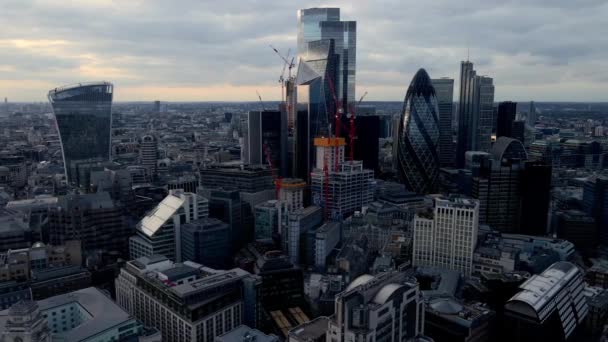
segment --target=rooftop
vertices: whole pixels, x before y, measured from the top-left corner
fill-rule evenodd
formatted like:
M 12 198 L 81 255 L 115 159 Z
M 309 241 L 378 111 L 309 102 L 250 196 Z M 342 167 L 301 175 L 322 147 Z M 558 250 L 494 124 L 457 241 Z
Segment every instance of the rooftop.
M 54 308 L 70 304 L 77 304 L 83 310 L 90 315 L 91 319 L 85 319 L 81 324 L 70 330 L 58 334 L 64 341 L 80 341 L 102 332 L 133 318 L 110 299 L 110 298 L 94 287 L 90 287 L 84 289 L 61 295 L 55 296 L 37 302 L 39 308 L 41 312 L 54 309 Z M 0 312 L 0 331 L 3 328 L 8 317 L 8 310 Z
M 296 341 L 314 341 L 320 338 L 327 333 L 328 329 L 329 321 L 328 317 L 321 316 L 314 319 L 308 322 L 302 324 L 296 327 L 289 331 L 289 335 L 290 339 L 296 339 Z
M 530 278 L 520 286 L 521 291 L 512 297 L 509 302 L 517 301 L 524 302 L 534 309 L 536 313 L 540 312 L 543 307 L 549 302 L 553 300 L 556 295 L 563 287 L 568 282 L 574 277 L 582 272 L 573 264 L 568 262 L 556 262 L 539 275 L 535 275 Z
M 152 236 L 174 215 L 183 204 L 184 200 L 172 194 L 170 194 L 162 201 L 139 222 L 137 229 L 148 236 Z
M 277 336 L 273 335 L 267 335 L 257 329 L 253 329 L 245 325 L 240 325 L 232 330 L 220 336 L 216 337 L 215 342 L 278 342 L 279 340 Z

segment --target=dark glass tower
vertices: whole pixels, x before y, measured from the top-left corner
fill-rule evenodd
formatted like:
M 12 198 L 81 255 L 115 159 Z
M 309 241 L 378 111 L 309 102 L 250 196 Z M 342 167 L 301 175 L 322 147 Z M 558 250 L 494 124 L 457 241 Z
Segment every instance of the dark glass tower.
M 311 48 L 308 42 L 319 40 L 333 40 L 335 47 L 335 52 L 339 57 L 339 61 L 336 66 L 337 70 L 335 87 L 337 98 L 343 101 L 343 107 L 346 109 L 348 104 L 354 103 L 355 99 L 356 63 L 356 21 L 340 21 L 340 8 L 311 8 L 298 10 L 298 33 L 297 37 L 298 49 L 298 59 L 308 59 L 308 54 Z
M 548 217 L 551 195 L 551 180 L 552 170 L 551 166 L 541 162 L 526 162 L 521 179 L 521 194 L 522 198 L 521 207 L 521 224 L 520 233 L 530 235 L 546 235 L 547 231 Z
M 504 102 L 500 102 L 498 106 L 496 136 L 497 138 L 502 136 L 514 138 L 513 133 L 513 123 L 515 122 L 517 102 L 506 101 Z
M 402 114 L 399 124 L 396 140 L 397 145 L 395 159 L 396 170 L 399 178 L 406 186 L 410 190 L 421 194 L 433 192 L 436 188 L 440 165 L 438 152 L 439 138 L 439 128 L 438 107 L 435 90 L 427 73 L 424 69 L 420 69 L 414 77 L 407 91 Z
M 457 167 L 463 167 L 465 160 L 465 153 L 468 151 L 489 151 L 491 146 L 491 136 L 493 124 L 493 110 L 494 90 L 493 79 L 489 77 L 477 75 L 473 67 L 473 63 L 468 61 L 461 62 L 459 107 L 458 114 L 458 137 L 456 153 L 456 163 Z
M 111 133 L 112 117 L 111 113 L 113 90 L 113 84 L 106 82 L 80 84 L 53 89 L 49 91 L 48 98 L 53 108 L 61 141 L 66 176 L 69 183 L 77 183 L 77 168 L 79 163 L 85 163 L 109 161 L 111 154 Z

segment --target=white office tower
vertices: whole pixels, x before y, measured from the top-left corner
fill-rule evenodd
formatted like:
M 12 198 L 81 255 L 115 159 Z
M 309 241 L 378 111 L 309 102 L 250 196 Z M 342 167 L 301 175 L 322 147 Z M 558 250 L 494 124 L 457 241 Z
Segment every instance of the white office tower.
M 332 219 L 342 219 L 352 214 L 373 201 L 375 186 L 374 174 L 373 170 L 363 169 L 362 161 L 344 161 L 344 150 L 345 142 L 344 138 L 315 138 L 314 143 L 316 147 L 316 166 L 311 175 L 311 188 L 314 205 L 323 206 Z
M 436 198 L 434 212 L 425 214 L 417 214 L 414 219 L 413 266 L 435 267 L 459 271 L 468 276 L 472 273 L 473 254 L 476 243 L 478 227 L 479 205 L 477 200 L 454 197 L 447 199 Z
M 258 319 L 259 305 L 258 296 L 261 279 L 239 268 L 227 270 L 216 270 L 188 261 L 182 263 L 174 263 L 162 256 L 155 255 L 151 257 L 145 257 L 130 261 L 122 268 L 115 282 L 117 303 L 146 326 L 153 327 L 162 332 L 162 341 L 183 342 L 199 341 L 204 342 L 214 342 L 216 337 L 230 331 L 241 324 L 255 326 Z
M 424 304 L 421 292 L 415 278 L 408 276 L 409 274 L 400 270 L 378 274 L 377 276 L 363 275 L 357 278 L 347 287 L 345 291 L 337 295 L 335 301 L 335 313 L 330 318 L 329 322 L 328 341 L 336 342 L 357 341 L 405 341 L 424 333 Z
M 157 172 L 158 148 L 158 143 L 156 138 L 152 135 L 146 135 L 141 138 L 139 153 L 140 153 L 140 164 L 146 168 L 151 179 Z
M 181 261 L 181 225 L 196 220 L 208 217 L 208 200 L 202 196 L 197 194 L 184 192 L 180 190 L 171 190 L 168 196 L 164 199 L 139 222 L 136 226 L 136 235 L 131 237 L 129 241 L 129 248 L 131 260 L 146 256 L 157 254 L 163 255 L 172 260 L 177 261 Z

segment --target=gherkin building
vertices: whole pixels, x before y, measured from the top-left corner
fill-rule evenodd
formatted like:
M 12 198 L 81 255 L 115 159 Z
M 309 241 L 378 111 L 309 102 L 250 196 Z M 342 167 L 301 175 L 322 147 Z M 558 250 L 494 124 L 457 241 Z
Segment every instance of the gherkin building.
M 407 91 L 399 124 L 394 159 L 398 178 L 411 191 L 421 194 L 427 194 L 436 191 L 440 165 L 438 152 L 439 136 L 438 105 L 435 90 L 428 74 L 424 69 L 420 69 L 414 77 Z

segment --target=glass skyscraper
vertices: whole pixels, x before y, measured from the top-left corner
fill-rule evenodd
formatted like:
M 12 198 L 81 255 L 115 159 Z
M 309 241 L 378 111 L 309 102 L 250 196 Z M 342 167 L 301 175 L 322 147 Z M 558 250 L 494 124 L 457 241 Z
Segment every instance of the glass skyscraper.
M 441 166 L 452 166 L 454 163 L 454 150 L 452 132 L 453 106 L 453 94 L 454 80 L 450 78 L 441 78 L 439 79 L 433 79 L 432 82 L 436 92 L 439 114 L 439 126 L 440 134 L 439 153 Z
M 296 78 L 297 90 L 297 110 L 294 131 L 295 148 L 293 169 L 295 177 L 308 180 L 314 163 L 314 150 L 313 141 L 316 137 L 329 135 L 328 125 L 332 120 L 336 107 L 330 92 L 330 78 L 335 86 L 336 80 L 336 71 L 339 56 L 334 51 L 334 41 L 329 39 L 308 42 L 308 51 L 305 58 L 300 59 Z
M 457 167 L 463 167 L 465 158 L 466 151 L 483 151 L 488 152 L 491 146 L 491 138 L 493 123 L 493 114 L 494 90 L 493 79 L 485 76 L 478 76 L 473 67 L 473 63 L 468 61 L 461 62 L 460 85 L 458 132 L 458 138 L 456 154 L 456 161 Z
M 356 59 L 356 21 L 340 21 L 340 8 L 311 8 L 309 9 L 303 9 L 298 11 L 298 34 L 297 38 L 298 46 L 298 59 L 309 59 L 308 55 L 310 51 L 309 43 L 314 41 L 330 39 L 334 42 L 335 53 L 339 56 L 339 62 L 337 66 L 337 76 L 335 85 L 336 97 L 342 100 L 344 109 L 349 104 L 355 103 Z
M 111 154 L 111 131 L 112 117 L 111 113 L 113 90 L 113 84 L 106 82 L 79 84 L 52 89 L 48 94 L 48 98 L 53 108 L 62 147 L 65 171 L 69 183 L 77 183 L 78 171 L 78 164 L 109 161 Z
M 395 162 L 399 179 L 404 183 L 409 190 L 422 194 L 433 192 L 436 188 L 439 173 L 440 163 L 438 151 L 439 143 L 439 129 L 438 106 L 435 89 L 428 75 L 424 69 L 420 69 L 414 77 L 407 91 L 404 103 L 404 107 L 399 124 L 398 133 L 396 137 Z

